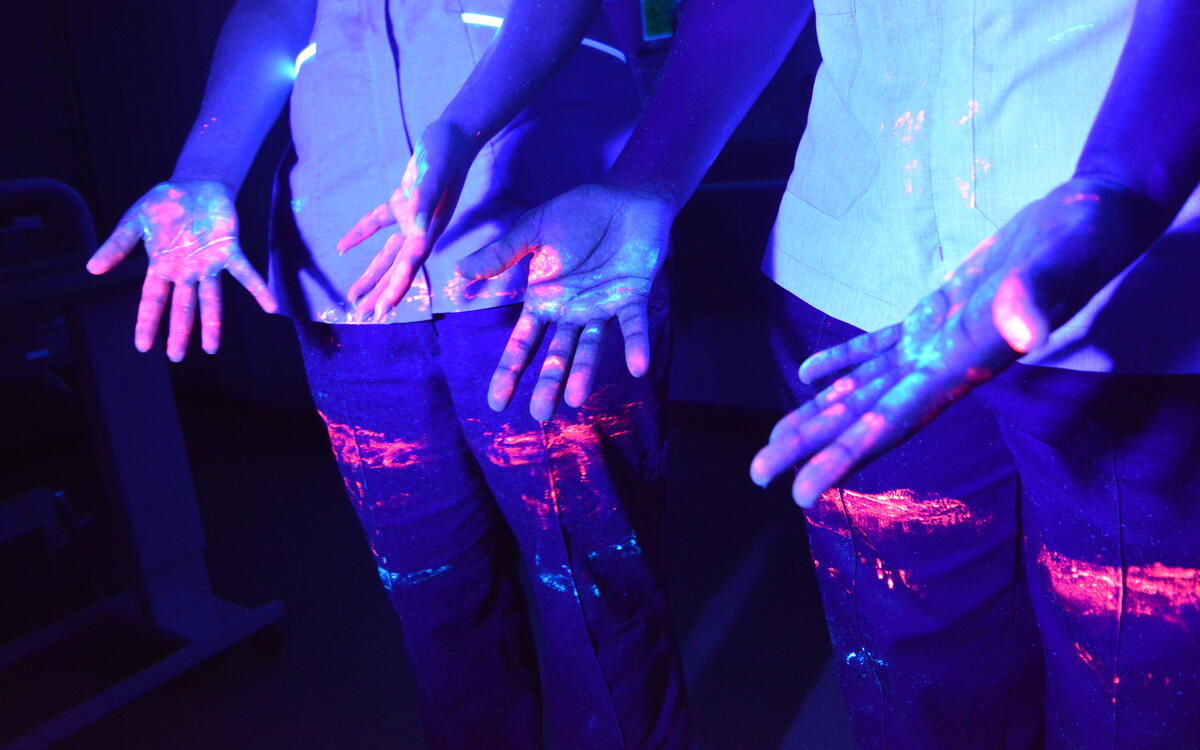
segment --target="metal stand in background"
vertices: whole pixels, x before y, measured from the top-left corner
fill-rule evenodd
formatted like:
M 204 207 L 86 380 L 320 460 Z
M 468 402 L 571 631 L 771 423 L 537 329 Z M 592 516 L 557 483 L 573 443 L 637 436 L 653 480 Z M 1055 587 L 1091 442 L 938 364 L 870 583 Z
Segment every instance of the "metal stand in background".
M 91 428 L 99 454 L 109 508 L 118 515 L 127 533 L 134 579 L 131 589 L 0 649 L 0 680 L 6 667 L 79 631 L 98 619 L 117 613 L 186 645 L 6 743 L 0 750 L 43 748 L 121 706 L 233 644 L 280 620 L 284 610 L 278 601 L 250 610 L 213 596 L 204 556 L 205 540 L 170 382 L 163 358 L 139 355 L 131 346 L 131 303 L 140 285 L 130 272 L 110 278 L 88 276 L 81 266 L 95 244 L 89 212 L 79 195 L 66 185 L 51 180 L 25 180 L 0 183 L 0 216 L 41 216 L 46 225 L 69 226 L 80 250 L 57 262 L 39 263 L 28 276 L 15 277 L 8 268 L 0 281 L 0 306 L 42 307 L 64 309 Z

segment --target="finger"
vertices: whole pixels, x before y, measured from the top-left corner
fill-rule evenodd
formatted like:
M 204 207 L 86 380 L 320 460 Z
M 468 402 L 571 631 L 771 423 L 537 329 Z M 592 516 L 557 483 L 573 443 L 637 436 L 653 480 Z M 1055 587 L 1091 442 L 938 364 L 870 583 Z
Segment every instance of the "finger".
M 363 309 L 369 309 L 382 290 L 378 289 L 380 282 L 389 270 L 403 246 L 404 240 L 404 235 L 398 232 L 391 235 L 360 277 L 353 283 L 347 292 L 348 301 Z
M 458 261 L 456 268 L 459 275 L 472 280 L 491 278 L 501 273 L 534 249 L 536 243 L 532 241 L 533 233 L 530 228 L 530 222 L 527 214 L 507 233 L 502 237 Z
M 152 348 L 162 317 L 170 287 L 168 280 L 150 271 L 146 277 L 144 282 L 135 325 L 135 347 L 141 352 L 147 352 Z
M 545 324 L 527 310 L 523 310 L 514 328 L 489 385 L 488 399 L 490 407 L 496 411 L 501 411 L 509 404 L 520 378 L 539 346 L 545 329 Z
M 811 507 L 823 491 L 836 484 L 873 457 L 902 441 L 924 421 L 937 413 L 949 403 L 941 395 L 945 385 L 928 373 L 916 372 L 906 376 L 879 398 L 871 410 L 867 411 L 832 443 L 812 457 L 798 473 L 793 484 L 793 498 L 800 507 Z
M 803 383 L 810 384 L 829 375 L 846 370 L 863 363 L 895 345 L 900 339 L 903 333 L 902 325 L 898 323 L 871 333 L 861 335 L 839 345 L 814 354 L 804 361 L 799 368 L 799 377 Z
M 851 373 L 841 376 L 798 409 L 787 416 L 785 420 L 791 419 L 810 418 L 819 412 L 850 397 L 860 393 L 864 384 L 870 384 L 878 378 L 884 377 L 890 384 L 897 379 L 897 358 L 894 350 L 889 350 L 854 369 Z M 773 430 L 770 440 L 774 440 L 783 423 L 783 419 Z
M 631 375 L 638 377 L 645 375 L 648 370 L 650 355 L 649 324 L 648 310 L 644 299 L 637 303 L 621 308 L 617 314 L 624 341 L 624 349 L 627 367 Z
M 381 229 L 397 223 L 387 203 L 380 205 L 365 215 L 337 242 L 336 247 L 339 254 L 343 254 L 374 234 Z
M 230 273 L 256 300 L 261 308 L 268 313 L 274 313 L 278 308 L 276 300 L 263 279 L 254 269 L 236 244 L 235 244 L 230 258 L 225 267 Z
M 167 344 L 167 357 L 175 362 L 179 362 L 185 357 L 192 330 L 194 326 L 196 307 L 196 288 L 190 283 L 183 282 L 175 284 L 172 295 L 171 311 Z
M 376 321 L 380 320 L 403 299 L 409 290 L 418 268 L 422 265 L 426 257 L 425 235 L 414 230 L 414 234 L 406 239 L 404 245 L 385 279 L 386 283 L 382 288 L 382 292 L 373 306 Z
M 843 400 L 821 408 L 811 401 L 787 416 L 776 425 L 769 444 L 758 452 L 751 464 L 751 478 L 757 484 L 764 487 L 782 472 L 808 458 L 841 434 L 863 415 L 873 409 L 880 398 L 895 381 L 896 377 L 882 377 L 868 383 Z
M 559 400 L 581 331 L 581 326 L 568 323 L 560 323 L 551 341 L 540 373 L 531 398 L 530 413 L 537 421 L 546 421 L 550 419 Z
M 769 442 L 775 442 L 789 429 L 806 421 L 832 406 L 842 403 L 845 399 L 859 393 L 864 385 L 869 385 L 875 378 L 867 372 L 868 368 L 864 365 L 848 375 L 839 378 L 800 407 L 787 415 L 774 426 L 769 438 Z
M 221 332 L 221 284 L 219 278 L 213 276 L 203 275 L 199 283 L 199 298 L 201 329 L 201 341 L 204 351 L 209 354 L 215 354 L 219 348 Z
M 1049 334 L 1048 322 L 1033 300 L 1026 280 L 1019 275 L 1013 275 L 1004 279 L 1000 284 L 991 305 L 992 321 L 1004 340 L 1017 354 L 1024 354 L 1044 343 Z
M 136 219 L 132 218 L 131 214 L 127 213 L 121 220 L 107 240 L 102 244 L 88 261 L 85 268 L 92 274 L 102 274 L 112 269 L 127 257 L 142 237 L 140 226 Z
M 603 321 L 595 321 L 586 325 L 581 332 L 572 362 L 570 375 L 566 384 L 565 401 L 571 406 L 577 408 L 583 405 L 590 394 L 604 326 Z

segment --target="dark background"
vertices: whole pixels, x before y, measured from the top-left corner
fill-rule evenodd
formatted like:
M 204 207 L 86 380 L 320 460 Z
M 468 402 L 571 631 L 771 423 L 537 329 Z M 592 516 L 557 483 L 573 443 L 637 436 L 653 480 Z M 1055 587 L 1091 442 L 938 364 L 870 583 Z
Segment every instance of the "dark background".
M 768 284 L 757 269 L 800 134 L 818 54 L 811 27 L 742 126 L 677 224 L 671 419 L 671 489 L 665 581 L 680 634 L 701 746 L 715 748 L 848 747 L 845 717 L 827 662 L 828 647 L 799 515 L 778 486 L 764 495 L 745 479 L 745 466 L 785 404 L 766 344 L 763 296 Z M 209 561 L 218 594 L 252 606 L 277 598 L 287 607 L 282 651 L 237 647 L 77 734 L 63 748 L 421 747 L 412 687 L 395 618 L 385 601 L 307 394 L 289 321 L 260 313 L 243 291 L 227 284 L 222 351 L 213 358 L 194 351 L 170 370 L 209 542 Z M 9 2 L 0 10 L 0 179 L 51 176 L 82 193 L 102 239 L 130 203 L 169 173 L 198 106 L 214 41 L 231 2 L 181 3 L 144 0 Z M 81 517 L 104 515 L 94 488 L 96 470 L 66 352 L 31 368 L 21 354 L 40 347 L 61 350 L 62 330 L 52 310 L 31 310 L 3 326 L 0 397 L 9 429 L 0 433 L 1 497 L 34 485 L 63 490 Z M 51 553 L 35 538 L 0 546 L 0 641 L 17 636 L 94 595 L 90 567 L 107 542 L 85 526 L 66 553 Z M 121 674 L 123 658 L 134 665 L 141 651 L 81 647 L 59 671 L 0 677 L 0 745 L 53 695 L 65 706 L 94 680 Z M 272 176 L 288 140 L 285 115 L 269 136 L 238 198 L 242 245 L 257 268 L 266 272 L 266 225 Z

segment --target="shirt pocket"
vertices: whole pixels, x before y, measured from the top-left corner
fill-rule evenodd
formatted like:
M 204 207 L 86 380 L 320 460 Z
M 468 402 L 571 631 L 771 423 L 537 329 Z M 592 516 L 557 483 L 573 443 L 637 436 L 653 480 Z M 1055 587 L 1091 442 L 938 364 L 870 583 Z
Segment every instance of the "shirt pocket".
M 879 167 L 879 157 L 874 143 L 837 94 L 829 77 L 822 69 L 818 73 L 814 82 L 813 97 L 804 134 L 797 150 L 792 174 L 787 191 L 825 215 L 836 218 L 845 214 L 873 183 Z
M 823 213 L 836 218 L 844 214 L 870 186 L 878 170 L 879 158 L 874 145 L 859 123 L 850 106 L 854 83 L 861 57 L 861 46 L 854 14 L 854 0 L 815 0 L 817 31 L 823 60 L 815 79 L 806 128 L 796 154 L 794 169 L 788 188 L 793 195 Z
M 813 0 L 817 35 L 822 58 L 822 66 L 841 95 L 848 99 L 851 92 L 861 58 L 861 44 L 854 9 L 854 0 Z

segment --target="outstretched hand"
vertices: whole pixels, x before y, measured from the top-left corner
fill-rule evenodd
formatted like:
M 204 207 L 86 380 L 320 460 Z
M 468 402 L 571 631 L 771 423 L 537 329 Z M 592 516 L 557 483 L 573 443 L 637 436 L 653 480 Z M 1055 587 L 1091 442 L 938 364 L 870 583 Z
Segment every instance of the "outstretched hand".
M 265 312 L 274 312 L 278 305 L 265 283 L 244 256 L 237 240 L 237 219 L 232 191 L 220 182 L 198 181 L 167 181 L 152 188 L 127 211 L 115 229 L 88 262 L 87 270 L 96 275 L 110 271 L 129 255 L 140 240 L 144 242 L 149 260 L 135 327 L 135 347 L 144 353 L 153 346 L 169 296 L 171 308 L 167 346 L 168 358 L 177 362 L 184 358 L 194 325 L 198 299 L 201 324 L 202 347 L 211 354 L 218 350 L 221 330 L 221 300 L 220 271 L 227 270 L 253 295 Z
M 751 464 L 751 479 L 763 486 L 791 466 L 801 464 L 793 484 L 793 497 L 801 507 L 810 507 L 820 494 L 875 456 L 905 439 L 956 400 L 1044 342 L 1051 329 L 1065 322 L 1150 242 L 1133 228 L 1146 223 L 1138 217 L 1139 200 L 1098 180 L 1074 179 L 1031 204 L 982 244 L 901 322 L 813 355 L 800 366 L 799 377 L 807 383 L 845 372 L 810 401 L 781 419 Z
M 455 126 L 441 121 L 436 121 L 427 127 L 416 144 L 400 185 L 387 201 L 366 214 L 338 241 L 337 248 L 342 255 L 383 228 L 398 225 L 399 230 L 392 234 L 361 276 L 350 287 L 347 296 L 360 320 L 370 316 L 379 321 L 405 297 L 418 271 L 424 263 L 452 217 L 470 167 L 478 152 L 478 143 Z
M 565 388 L 565 402 L 574 407 L 580 406 L 590 394 L 604 323 L 616 316 L 625 341 L 625 357 L 629 372 L 637 378 L 648 372 L 650 352 L 648 304 L 652 283 L 666 256 L 675 210 L 668 201 L 648 191 L 589 183 L 572 190 L 525 214 L 505 236 L 458 262 L 458 273 L 469 279 L 491 278 L 510 267 L 527 254 L 532 254 L 523 309 L 491 381 L 488 396 L 490 406 L 499 412 L 509 404 L 521 377 L 538 350 L 546 329 L 553 323 L 555 331 L 532 396 L 530 412 L 537 420 L 549 420 Z

